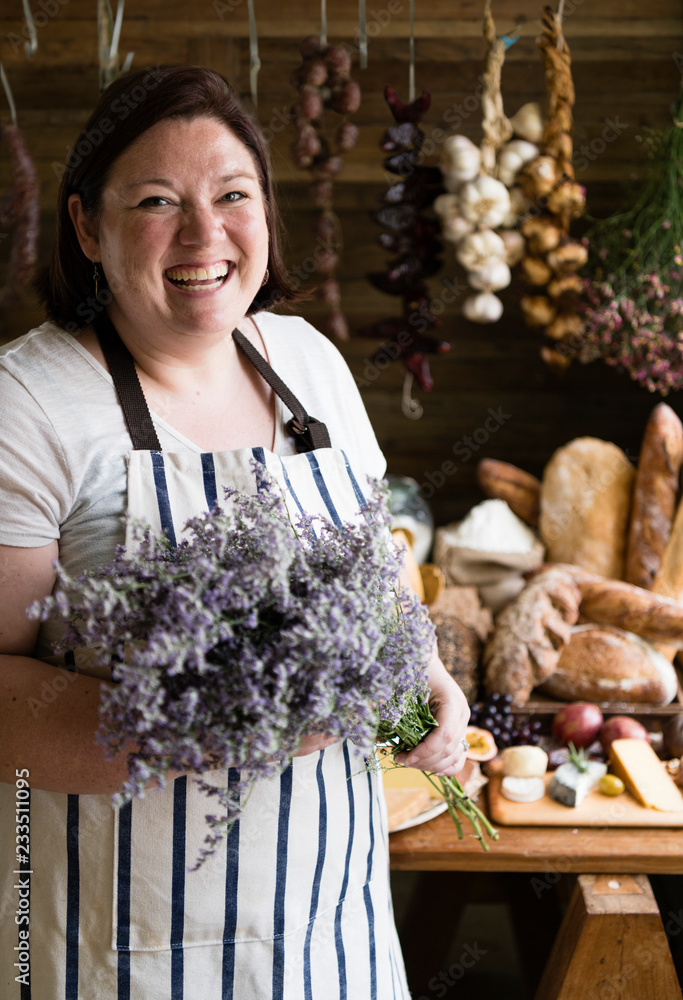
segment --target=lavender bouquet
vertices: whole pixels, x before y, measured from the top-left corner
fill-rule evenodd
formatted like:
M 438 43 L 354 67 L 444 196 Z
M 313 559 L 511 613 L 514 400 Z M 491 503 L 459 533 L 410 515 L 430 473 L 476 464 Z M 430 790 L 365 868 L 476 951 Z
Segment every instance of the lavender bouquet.
M 111 564 L 73 580 L 59 567 L 56 594 L 31 607 L 32 618 L 58 616 L 66 626 L 56 653 L 85 646 L 95 651 L 97 664 L 111 666 L 113 686 L 104 686 L 99 739 L 110 757 L 128 749 L 129 776 L 116 801 L 121 804 L 143 794 L 154 778 L 162 786 L 169 773 L 192 769 L 206 794 L 217 797 L 222 815 L 208 815 L 207 856 L 240 814 L 240 797 L 255 779 L 272 777 L 283 769 L 303 736 L 317 732 L 352 740 L 370 754 L 381 721 L 392 727 L 428 692 L 425 668 L 433 649 L 434 629 L 416 595 L 396 594 L 401 559 L 390 540 L 387 494 L 380 486 L 358 519 L 339 528 L 320 518 L 301 517 L 294 530 L 276 484 L 261 471 L 260 491 L 254 497 L 227 491 L 225 507 L 190 520 L 177 547 L 142 525 L 134 526 L 135 554 L 119 547 Z M 242 783 L 234 790 L 219 788 L 202 778 L 210 769 L 239 767 Z

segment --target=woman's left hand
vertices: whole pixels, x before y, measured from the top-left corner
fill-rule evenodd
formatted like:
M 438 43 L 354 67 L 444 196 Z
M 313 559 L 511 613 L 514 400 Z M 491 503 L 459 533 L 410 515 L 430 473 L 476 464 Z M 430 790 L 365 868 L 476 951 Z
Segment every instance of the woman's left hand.
M 458 773 L 465 766 L 466 752 L 463 741 L 470 715 L 469 705 L 462 691 L 435 654 L 430 663 L 428 674 L 430 690 L 429 705 L 438 724 L 427 737 L 410 752 L 398 754 L 395 759 L 397 763 L 440 775 L 450 776 Z

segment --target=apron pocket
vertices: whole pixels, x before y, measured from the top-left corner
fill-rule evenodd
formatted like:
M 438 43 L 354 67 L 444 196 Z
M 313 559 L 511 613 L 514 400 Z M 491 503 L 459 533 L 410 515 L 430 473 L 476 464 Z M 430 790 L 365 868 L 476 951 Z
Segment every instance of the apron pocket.
M 385 875 L 386 856 L 379 777 L 364 771 L 364 763 L 348 742 L 339 742 L 321 752 L 298 758 L 277 778 L 256 782 L 248 795 L 241 820 L 197 871 L 192 871 L 207 832 L 205 814 L 217 808 L 190 777 L 179 778 L 116 811 L 112 948 L 119 950 L 158 951 L 196 945 L 275 940 L 299 930 L 367 884 L 375 873 Z M 207 779 L 226 788 L 230 772 L 213 772 Z
M 196 871 L 191 870 L 199 856 L 208 828 L 204 819 L 206 813 L 216 812 L 215 800 L 209 799 L 189 777 L 180 777 L 162 789 L 150 789 L 142 799 L 136 799 L 116 811 L 113 884 L 113 922 L 112 947 L 117 950 L 159 951 L 186 946 L 219 943 L 224 939 L 227 845 L 224 840 L 213 855 Z M 206 777 L 213 783 L 227 785 L 228 772 L 220 771 Z

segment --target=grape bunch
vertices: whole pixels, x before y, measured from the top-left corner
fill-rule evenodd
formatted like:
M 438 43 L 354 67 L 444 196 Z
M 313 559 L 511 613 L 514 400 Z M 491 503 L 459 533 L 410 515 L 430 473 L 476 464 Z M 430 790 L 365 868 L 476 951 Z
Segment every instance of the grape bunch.
M 541 725 L 540 719 L 530 719 L 526 716 L 515 716 L 511 708 L 513 695 L 493 692 L 486 699 L 471 706 L 470 724 L 490 732 L 498 746 L 502 748 L 515 745 L 538 745 Z

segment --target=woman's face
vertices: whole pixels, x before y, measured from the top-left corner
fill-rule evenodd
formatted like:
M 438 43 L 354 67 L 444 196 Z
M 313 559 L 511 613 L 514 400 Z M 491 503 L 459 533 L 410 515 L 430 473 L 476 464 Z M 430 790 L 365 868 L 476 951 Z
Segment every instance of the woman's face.
M 80 242 L 87 256 L 100 261 L 112 293 L 111 318 L 133 330 L 171 330 L 187 334 L 228 333 L 240 322 L 261 285 L 268 260 L 268 235 L 264 203 L 256 168 L 250 152 L 222 123 L 209 117 L 190 120 L 165 120 L 148 130 L 115 161 L 103 193 L 101 210 L 97 220 L 84 220 L 79 205 L 69 205 L 79 233 L 89 227 L 91 234 Z

